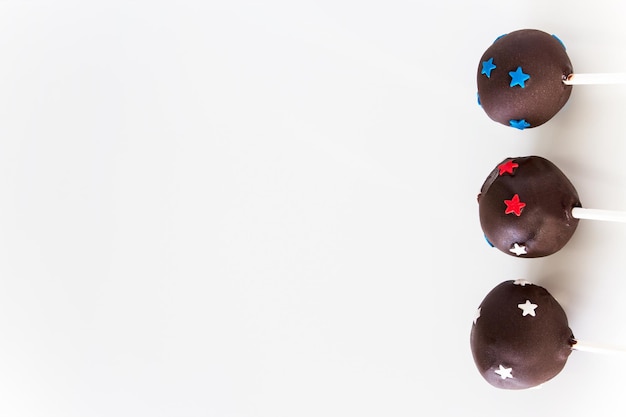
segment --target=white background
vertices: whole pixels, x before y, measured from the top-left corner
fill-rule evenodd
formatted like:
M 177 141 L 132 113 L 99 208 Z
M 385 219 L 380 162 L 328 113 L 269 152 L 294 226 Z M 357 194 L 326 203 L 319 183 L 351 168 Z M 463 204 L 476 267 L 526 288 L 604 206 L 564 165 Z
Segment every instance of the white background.
M 560 36 L 577 72 L 626 72 L 626 28 L 621 1 L 565 2 L 441 1 L 240 1 L 0 1 L 0 416 L 373 416 L 466 415 L 622 415 L 626 357 L 574 352 L 562 373 L 541 389 L 517 392 L 492 389 L 475 370 L 468 342 L 474 311 L 490 289 L 505 279 L 524 278 L 545 286 L 562 303 L 577 338 L 626 347 L 625 225 L 583 221 L 564 250 L 544 259 L 516 259 L 486 246 L 478 220 L 476 196 L 487 174 L 505 157 L 538 154 L 556 163 L 574 183 L 586 208 L 626 209 L 625 86 L 576 86 L 566 107 L 543 127 L 519 131 L 492 122 L 476 103 L 476 72 L 481 54 L 498 35 L 522 28 L 537 28 Z

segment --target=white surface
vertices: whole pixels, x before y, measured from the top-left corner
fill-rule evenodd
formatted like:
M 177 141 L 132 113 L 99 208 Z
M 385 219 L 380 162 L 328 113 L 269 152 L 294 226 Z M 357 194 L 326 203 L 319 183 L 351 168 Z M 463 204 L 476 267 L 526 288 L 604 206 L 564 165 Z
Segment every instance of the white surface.
M 489 171 L 505 157 L 537 154 L 552 160 L 571 178 L 587 208 L 626 210 L 626 149 L 623 126 L 626 86 L 576 86 L 567 106 L 545 126 L 520 132 L 491 122 L 476 104 L 475 73 L 480 56 L 496 36 L 520 28 L 535 28 L 559 34 L 578 72 L 626 72 L 624 9 L 619 1 L 596 1 L 592 9 L 567 2 L 442 1 L 438 3 L 330 1 L 43 2 L 0 1 L 0 416 L 396 416 L 446 415 L 621 415 L 626 357 L 574 352 L 562 374 L 541 389 L 518 392 L 495 390 L 476 371 L 468 346 L 474 310 L 492 287 L 506 279 L 525 278 L 545 286 L 562 302 L 576 336 L 591 342 L 626 346 L 625 225 L 583 221 L 567 248 L 548 258 L 528 260 L 507 256 L 485 245 L 478 221 L 476 195 Z

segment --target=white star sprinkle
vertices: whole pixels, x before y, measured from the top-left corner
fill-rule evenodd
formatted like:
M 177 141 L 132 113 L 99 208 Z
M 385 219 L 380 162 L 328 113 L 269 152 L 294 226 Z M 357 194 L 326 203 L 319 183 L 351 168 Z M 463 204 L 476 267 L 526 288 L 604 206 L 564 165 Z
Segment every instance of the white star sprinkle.
M 481 307 L 480 307 L 476 310 L 473 321 L 474 325 L 475 325 L 477 321 L 480 316 L 481 312 Z
M 532 285 L 532 283 L 524 279 L 517 279 L 512 283 L 515 285 L 525 286 L 526 285 Z
M 506 368 L 501 365 L 499 365 L 499 369 L 494 372 L 499 375 L 502 379 L 513 378 L 512 373 L 512 368 Z
M 521 245 L 521 247 L 518 243 L 514 243 L 514 247 L 508 250 L 518 256 L 527 254 L 526 247 L 527 246 Z
M 535 309 L 539 306 L 535 304 L 533 304 L 528 300 L 523 304 L 518 304 L 518 308 L 522 309 L 522 316 L 530 315 L 534 317 L 535 315 L 536 317 Z

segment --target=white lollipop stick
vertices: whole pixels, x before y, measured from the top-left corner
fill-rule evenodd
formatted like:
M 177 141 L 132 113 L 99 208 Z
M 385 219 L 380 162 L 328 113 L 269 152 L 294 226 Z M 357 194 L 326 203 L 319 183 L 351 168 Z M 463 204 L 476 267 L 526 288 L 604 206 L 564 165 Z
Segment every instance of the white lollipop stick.
M 626 354 L 626 348 L 619 348 L 604 346 L 599 345 L 585 342 L 581 342 L 580 340 L 575 340 L 575 344 L 572 346 L 572 350 L 595 353 L 610 354 Z
M 626 212 L 614 211 L 607 210 L 591 209 L 579 207 L 574 207 L 571 212 L 572 216 L 577 219 L 585 219 L 605 221 L 622 222 L 626 222 Z
M 626 73 L 593 73 L 587 74 L 584 73 L 580 74 L 571 74 L 564 79 L 563 83 L 567 85 L 578 85 L 601 84 L 622 84 L 626 83 Z

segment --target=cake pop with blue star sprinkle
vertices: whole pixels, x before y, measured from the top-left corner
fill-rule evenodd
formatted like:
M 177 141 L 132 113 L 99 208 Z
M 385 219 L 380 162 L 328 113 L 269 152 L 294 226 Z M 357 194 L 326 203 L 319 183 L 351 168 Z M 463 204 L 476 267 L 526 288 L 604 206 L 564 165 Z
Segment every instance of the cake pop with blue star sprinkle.
M 525 29 L 512 32 L 497 38 L 480 59 L 477 74 L 478 95 L 481 106 L 490 118 L 506 126 L 522 130 L 542 125 L 556 115 L 569 99 L 572 87 L 563 81 L 574 72 L 563 42 L 555 36 L 539 30 Z

